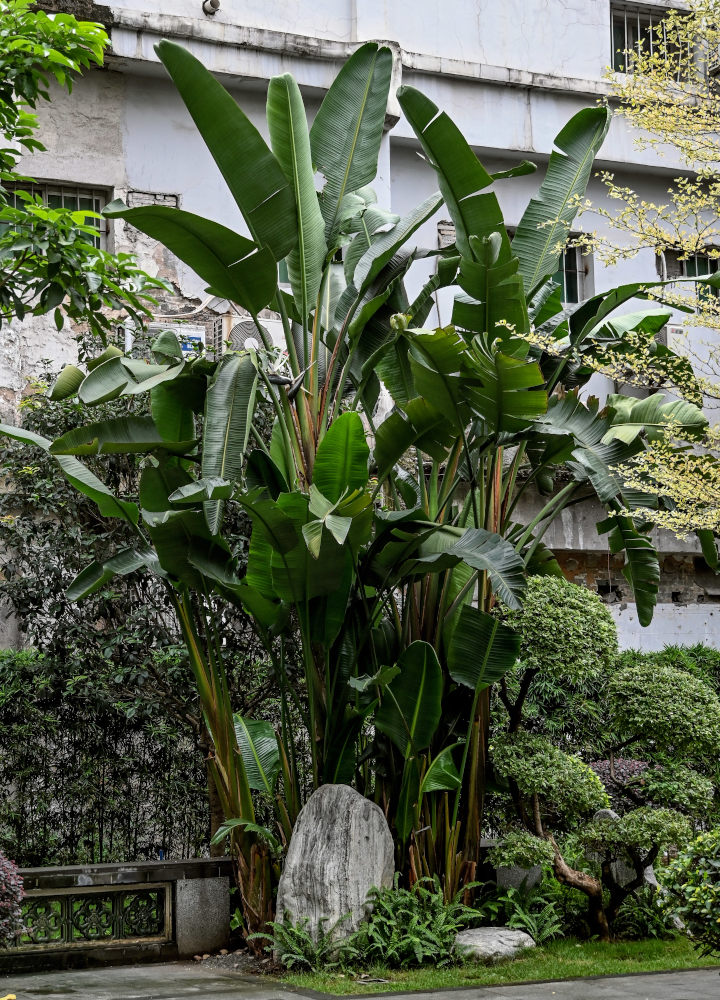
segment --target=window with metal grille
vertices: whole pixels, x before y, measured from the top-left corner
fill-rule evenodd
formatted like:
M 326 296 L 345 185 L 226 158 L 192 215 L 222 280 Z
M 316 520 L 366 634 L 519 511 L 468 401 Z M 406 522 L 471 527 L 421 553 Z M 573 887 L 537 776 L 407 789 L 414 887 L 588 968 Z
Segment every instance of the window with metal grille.
M 658 31 L 667 13 L 667 9 L 629 3 L 611 3 L 611 35 L 613 68 L 616 72 L 633 73 L 632 52 L 643 48 L 651 54 L 658 39 Z M 665 40 L 664 44 L 669 51 L 673 47 Z
M 107 192 L 101 189 L 81 186 L 48 182 L 38 182 L 26 186 L 19 184 L 13 185 L 8 192 L 8 202 L 19 209 L 25 203 L 18 196 L 18 191 L 25 191 L 34 196 L 39 195 L 45 205 L 51 208 L 63 208 L 73 211 L 86 211 L 100 213 L 108 202 Z M 105 249 L 107 245 L 107 220 L 103 218 L 86 218 L 86 224 L 96 230 L 96 235 L 89 237 L 97 248 Z
M 710 247 L 708 253 L 696 253 L 683 258 L 680 251 L 674 250 L 664 250 L 664 261 L 666 280 L 687 277 L 702 277 L 718 273 L 720 269 L 720 258 L 714 255 L 716 251 L 720 254 L 720 248 Z M 717 298 L 720 294 L 720 290 L 711 286 L 701 286 L 698 290 L 698 298 L 706 297 Z M 663 278 L 663 261 L 659 254 L 657 260 L 657 269 L 659 277 Z M 691 292 L 691 286 L 686 288 L 687 294 Z

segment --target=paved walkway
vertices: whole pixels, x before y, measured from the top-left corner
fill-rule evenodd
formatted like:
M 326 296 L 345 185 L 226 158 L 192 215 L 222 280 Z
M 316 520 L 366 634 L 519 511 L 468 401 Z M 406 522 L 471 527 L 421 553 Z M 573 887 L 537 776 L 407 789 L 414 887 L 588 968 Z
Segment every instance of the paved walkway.
M 195 1000 L 288 1000 L 292 997 L 320 997 L 320 994 L 272 985 L 231 972 L 218 972 L 190 963 L 116 967 L 89 970 L 53 971 L 0 977 L 0 997 L 14 992 L 19 1000 Z M 444 995 L 454 1000 L 720 1000 L 720 972 L 715 969 L 513 986 L 460 989 L 431 993 L 395 994 L 391 996 L 411 996 L 418 1000 L 437 1000 Z

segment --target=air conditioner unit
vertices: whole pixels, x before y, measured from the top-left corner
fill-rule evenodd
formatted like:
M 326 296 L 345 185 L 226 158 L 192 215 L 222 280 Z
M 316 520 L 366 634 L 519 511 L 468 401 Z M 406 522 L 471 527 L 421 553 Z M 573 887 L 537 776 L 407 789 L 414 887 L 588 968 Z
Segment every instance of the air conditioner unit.
M 665 344 L 671 350 L 677 353 L 682 353 L 686 343 L 686 329 L 682 326 L 669 324 L 664 328 L 666 332 Z
M 152 338 L 164 331 L 172 331 L 177 336 L 184 354 L 188 355 L 201 352 L 206 346 L 206 329 L 204 324 L 195 324 L 183 322 L 151 322 L 148 327 L 148 333 Z

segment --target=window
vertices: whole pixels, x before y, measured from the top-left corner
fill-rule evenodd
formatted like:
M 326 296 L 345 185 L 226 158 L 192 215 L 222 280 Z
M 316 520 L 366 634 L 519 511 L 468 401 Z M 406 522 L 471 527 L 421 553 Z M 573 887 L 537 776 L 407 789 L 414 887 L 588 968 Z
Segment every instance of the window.
M 569 247 L 564 250 L 562 255 L 561 266 L 553 276 L 553 280 L 561 286 L 563 303 L 569 304 L 581 302 L 587 295 L 586 280 L 589 275 L 589 262 L 584 259 L 580 247 Z
M 107 203 L 107 193 L 103 190 L 73 185 L 39 182 L 27 187 L 17 184 L 7 192 L 9 203 L 15 207 L 22 207 L 23 203 L 22 199 L 17 197 L 17 192 L 23 190 L 33 195 L 39 195 L 44 203 L 51 208 L 64 208 L 73 211 L 89 211 L 100 213 Z M 96 230 L 96 235 L 91 239 L 95 246 L 102 249 L 106 249 L 107 237 L 107 220 L 103 218 L 89 218 L 85 222 Z
M 666 250 L 664 254 L 667 279 L 671 281 L 676 278 L 689 277 L 701 277 L 717 273 L 720 269 L 720 257 L 714 255 L 715 251 L 720 254 L 720 248 L 713 247 L 708 249 L 713 253 L 698 253 L 690 255 L 683 259 L 679 250 Z M 720 290 L 709 286 L 698 289 L 699 297 L 719 298 Z M 658 276 L 663 277 L 663 265 L 662 258 L 658 254 L 657 263 Z M 691 288 L 686 289 L 689 293 Z
M 611 4 L 611 32 L 613 69 L 617 72 L 632 72 L 632 65 L 625 65 L 629 62 L 628 53 L 647 45 L 651 54 L 657 35 L 657 30 L 665 14 L 663 9 L 633 4 Z

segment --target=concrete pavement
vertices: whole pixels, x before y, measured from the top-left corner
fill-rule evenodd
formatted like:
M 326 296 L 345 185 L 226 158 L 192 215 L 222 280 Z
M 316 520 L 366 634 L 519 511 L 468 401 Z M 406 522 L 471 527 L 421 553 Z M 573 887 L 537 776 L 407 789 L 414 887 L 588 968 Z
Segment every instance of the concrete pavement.
M 19 1000 L 195 1000 L 287 1000 L 291 997 L 319 997 L 319 994 L 278 985 L 230 971 L 211 970 L 195 963 L 178 962 L 170 964 L 108 967 L 86 970 L 52 971 L 0 976 L 0 997 L 13 992 Z M 418 1000 L 437 1000 L 445 995 L 455 1000 L 720 1000 L 720 970 L 714 969 L 509 986 L 445 990 L 427 993 L 383 994 L 387 997 L 411 996 Z

